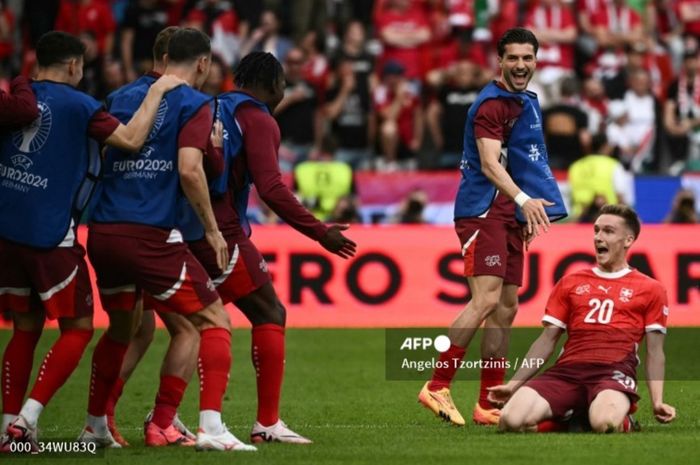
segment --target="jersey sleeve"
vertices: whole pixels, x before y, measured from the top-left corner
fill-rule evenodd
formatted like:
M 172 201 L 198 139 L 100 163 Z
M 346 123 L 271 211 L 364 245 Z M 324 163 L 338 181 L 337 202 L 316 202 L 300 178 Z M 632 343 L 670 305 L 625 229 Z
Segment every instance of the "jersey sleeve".
M 570 302 L 568 296 L 568 290 L 569 286 L 565 283 L 565 279 L 561 279 L 554 287 L 547 302 L 545 310 L 545 314 L 542 319 L 542 322 L 551 324 L 560 328 L 566 330 L 568 325 L 571 308 Z
M 203 105 L 196 113 L 196 114 L 185 123 L 178 136 L 178 148 L 183 148 L 187 147 L 199 149 L 202 153 L 206 153 L 210 141 L 210 137 L 213 120 L 212 112 L 209 105 Z
M 89 121 L 88 130 L 88 135 L 99 142 L 102 143 L 114 133 L 121 123 L 112 115 L 103 109 L 96 112 Z
M 474 133 L 476 138 L 486 138 L 498 140 L 504 142 L 505 138 L 504 123 L 507 119 L 506 115 L 507 111 L 507 101 L 503 99 L 494 98 L 496 99 L 490 99 L 482 103 L 478 109 L 474 121 Z
M 666 334 L 667 321 L 669 313 L 668 300 L 666 292 L 662 285 L 655 283 L 657 284 L 650 289 L 650 294 L 645 311 L 644 318 L 645 331 L 648 332 L 657 331 Z

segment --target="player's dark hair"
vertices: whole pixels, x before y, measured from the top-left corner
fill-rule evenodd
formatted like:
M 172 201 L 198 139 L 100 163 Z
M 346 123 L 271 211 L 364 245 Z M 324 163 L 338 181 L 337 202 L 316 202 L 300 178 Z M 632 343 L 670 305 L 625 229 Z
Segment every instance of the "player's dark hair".
M 176 63 L 190 63 L 196 60 L 203 55 L 209 55 L 211 52 L 210 38 L 202 32 L 193 28 L 179 28 L 179 30 L 175 31 L 170 38 L 167 51 L 169 62 Z
M 610 215 L 614 215 L 622 218 L 627 226 L 633 233 L 635 240 L 640 236 L 641 226 L 639 218 L 636 212 L 630 206 L 619 204 L 615 204 L 613 205 L 605 205 L 599 210 L 599 215 L 607 214 Z
M 40 67 L 48 67 L 54 65 L 63 63 L 74 58 L 82 58 L 85 52 L 85 46 L 79 38 L 64 32 L 52 31 L 42 35 L 38 41 L 36 47 L 36 53 L 37 61 Z
M 178 31 L 181 28 L 177 26 L 170 26 L 161 30 L 157 35 L 152 48 L 153 58 L 154 62 L 161 61 L 163 57 L 168 51 L 169 42 L 174 33 Z
M 519 27 L 518 27 L 507 30 L 497 43 L 497 52 L 499 57 L 503 57 L 506 45 L 515 43 L 518 44 L 532 44 L 536 56 L 539 47 L 539 43 L 535 35 L 530 30 Z
M 234 79 L 235 83 L 238 88 L 250 88 L 261 87 L 266 89 L 271 92 L 274 92 L 276 84 L 280 78 L 284 76 L 284 72 L 280 63 L 271 53 L 261 52 L 252 52 L 243 58 L 234 71 Z

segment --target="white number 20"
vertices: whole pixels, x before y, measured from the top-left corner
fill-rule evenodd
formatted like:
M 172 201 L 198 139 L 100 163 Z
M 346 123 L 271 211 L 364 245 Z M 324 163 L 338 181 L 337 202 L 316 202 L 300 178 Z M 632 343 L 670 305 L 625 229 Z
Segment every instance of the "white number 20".
M 595 324 L 607 324 L 611 321 L 614 304 L 614 301 L 610 299 L 606 299 L 601 302 L 601 300 L 597 298 L 592 298 L 589 302 L 591 309 L 584 319 L 584 322 Z

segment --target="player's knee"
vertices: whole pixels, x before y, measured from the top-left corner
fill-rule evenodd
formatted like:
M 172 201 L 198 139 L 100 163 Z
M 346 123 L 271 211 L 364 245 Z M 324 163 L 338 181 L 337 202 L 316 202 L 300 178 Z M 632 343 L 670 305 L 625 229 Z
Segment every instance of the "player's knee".
M 265 321 L 263 323 L 275 324 L 281 326 L 285 326 L 286 322 L 286 309 L 281 302 L 277 301 L 275 305 L 271 306 L 270 310 L 265 314 Z
M 499 301 L 497 296 L 490 294 L 479 298 L 475 298 L 473 302 L 473 311 L 478 312 L 482 319 L 484 319 L 490 316 L 495 312 L 499 305 Z
M 226 312 L 220 299 L 199 311 L 189 316 L 190 322 L 196 327 L 198 332 L 200 332 L 206 329 L 217 328 L 222 328 L 230 330 L 230 321 Z
M 591 417 L 589 420 L 591 427 L 592 431 L 598 433 L 611 433 L 617 431 L 619 426 L 611 416 L 606 415 L 602 415 L 598 417 Z
M 520 414 L 512 409 L 504 409 L 501 413 L 499 424 L 499 430 L 506 432 L 519 432 L 523 430 L 524 424 L 524 416 Z

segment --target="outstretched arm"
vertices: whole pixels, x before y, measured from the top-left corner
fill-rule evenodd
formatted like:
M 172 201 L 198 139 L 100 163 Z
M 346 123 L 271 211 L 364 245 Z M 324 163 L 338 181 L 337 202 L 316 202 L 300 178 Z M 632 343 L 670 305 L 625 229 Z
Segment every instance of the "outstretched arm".
M 647 354 L 645 366 L 647 381 L 647 385 L 654 415 L 657 421 L 664 423 L 668 423 L 674 420 L 676 415 L 675 408 L 663 402 L 663 394 L 665 370 L 665 356 L 663 347 L 665 336 L 663 333 L 656 331 L 651 331 L 646 333 L 647 345 Z
M 528 363 L 521 366 L 507 384 L 489 388 L 489 400 L 498 404 L 503 404 L 511 397 L 513 393 L 538 372 L 541 366 L 545 364 L 550 358 L 557 343 L 564 331 L 560 328 L 545 322 L 545 328 L 539 337 L 533 342 L 524 359 Z
M 25 126 L 35 120 L 39 115 L 36 99 L 29 83 L 26 78 L 19 76 L 12 81 L 10 94 L 0 91 L 0 125 L 4 126 L 17 127 Z

